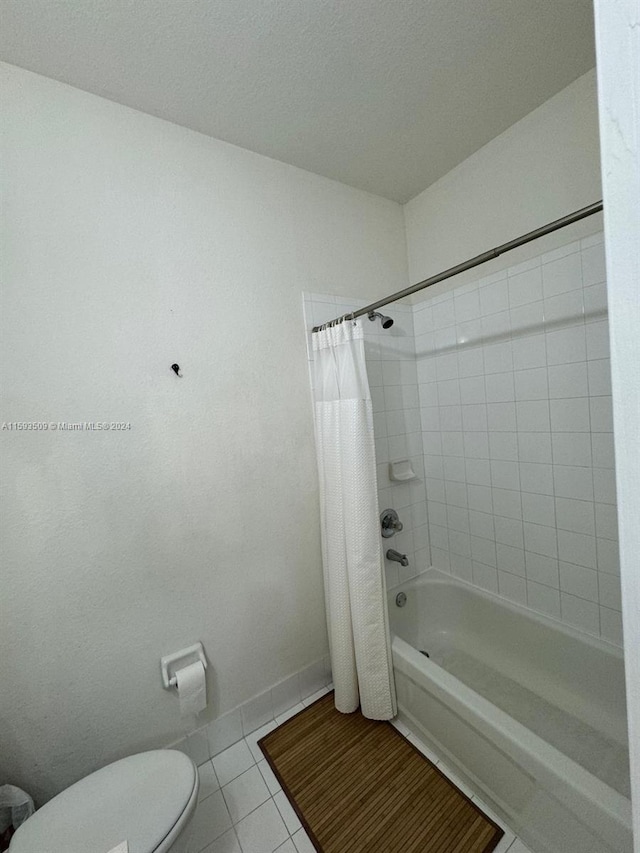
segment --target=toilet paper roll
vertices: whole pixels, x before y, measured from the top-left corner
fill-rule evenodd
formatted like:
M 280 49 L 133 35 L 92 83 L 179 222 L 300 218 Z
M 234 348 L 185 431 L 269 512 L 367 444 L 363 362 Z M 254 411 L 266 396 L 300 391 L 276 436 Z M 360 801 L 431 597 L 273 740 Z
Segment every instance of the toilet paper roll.
M 205 670 L 201 661 L 196 662 L 176 670 L 175 674 L 177 681 L 177 690 L 179 698 L 181 715 L 197 714 L 204 710 L 207 704 Z

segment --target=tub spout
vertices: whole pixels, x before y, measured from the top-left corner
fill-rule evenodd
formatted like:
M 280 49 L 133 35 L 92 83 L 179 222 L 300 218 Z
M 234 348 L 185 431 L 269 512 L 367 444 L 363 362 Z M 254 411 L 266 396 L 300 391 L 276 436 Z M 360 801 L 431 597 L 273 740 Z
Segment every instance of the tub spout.
M 406 555 L 400 553 L 393 549 L 389 549 L 386 553 L 386 557 L 391 561 L 395 561 L 400 563 L 404 567 L 409 566 L 409 561 Z

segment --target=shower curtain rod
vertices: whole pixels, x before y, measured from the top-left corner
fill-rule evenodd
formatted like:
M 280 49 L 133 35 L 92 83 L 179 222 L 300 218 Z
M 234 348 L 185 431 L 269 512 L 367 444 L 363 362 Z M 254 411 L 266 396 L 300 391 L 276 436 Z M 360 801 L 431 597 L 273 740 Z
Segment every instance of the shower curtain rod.
M 326 324 L 313 327 L 312 332 L 318 332 L 325 326 L 341 322 L 347 319 L 353 319 L 370 313 L 384 306 L 467 270 L 480 265 L 518 247 L 576 222 L 603 210 L 603 202 L 601 200 L 573 212 L 477 256 L 377 301 L 354 312 L 343 315 Z

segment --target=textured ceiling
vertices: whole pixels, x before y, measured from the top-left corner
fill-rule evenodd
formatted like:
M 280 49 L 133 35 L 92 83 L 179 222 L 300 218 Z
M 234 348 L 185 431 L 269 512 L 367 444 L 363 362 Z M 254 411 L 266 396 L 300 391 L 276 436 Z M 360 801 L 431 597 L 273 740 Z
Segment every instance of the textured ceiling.
M 0 7 L 0 55 L 6 61 L 257 152 L 398 201 L 408 200 L 595 64 L 591 0 L 307 0 L 2 0 Z

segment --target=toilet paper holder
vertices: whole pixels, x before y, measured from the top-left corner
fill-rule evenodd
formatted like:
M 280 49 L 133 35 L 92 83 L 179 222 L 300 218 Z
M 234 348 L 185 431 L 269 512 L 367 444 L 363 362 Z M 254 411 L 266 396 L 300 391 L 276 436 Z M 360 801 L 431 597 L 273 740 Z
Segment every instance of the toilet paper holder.
M 207 662 L 202 643 L 198 642 L 192 646 L 161 658 L 161 672 L 164 689 L 177 688 L 177 679 L 174 671 L 181 667 L 175 666 L 178 662 L 182 665 L 194 662 L 199 659 L 206 671 L 207 666 Z

